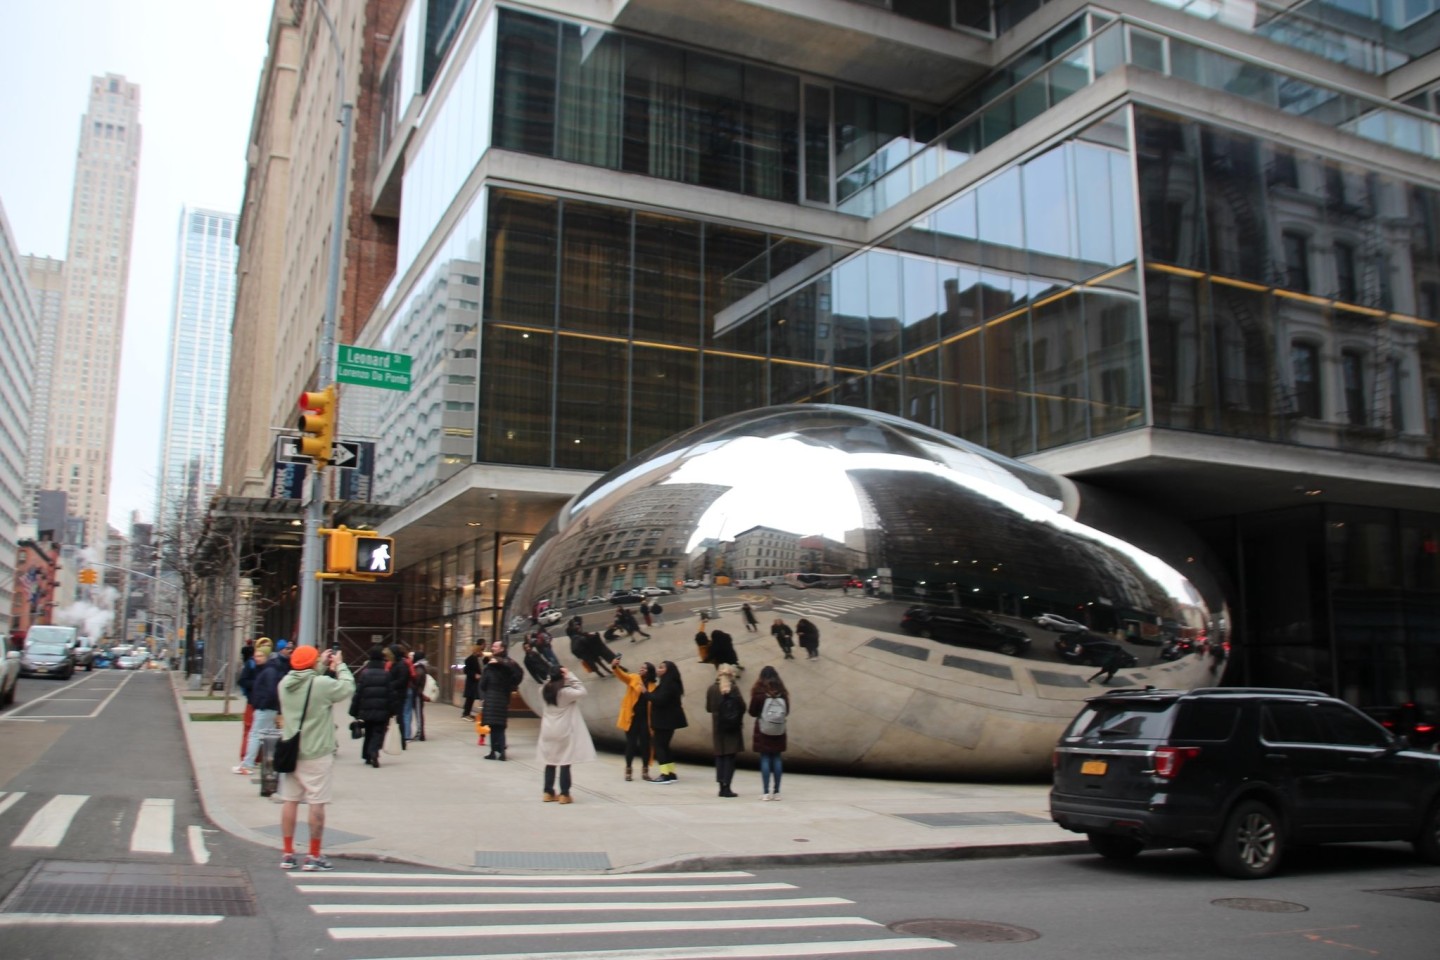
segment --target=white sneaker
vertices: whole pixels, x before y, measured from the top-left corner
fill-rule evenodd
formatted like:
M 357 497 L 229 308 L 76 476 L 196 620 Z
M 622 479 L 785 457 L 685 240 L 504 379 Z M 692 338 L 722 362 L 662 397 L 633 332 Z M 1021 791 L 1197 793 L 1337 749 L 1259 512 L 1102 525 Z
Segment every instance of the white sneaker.
M 778 791 L 770 794 L 770 799 L 773 801 L 780 801 L 781 799 L 780 793 Z
M 763 801 L 771 801 L 771 794 L 765 793 L 759 798 Z
M 232 768 L 233 773 L 241 775 L 253 775 L 253 769 L 242 764 Z

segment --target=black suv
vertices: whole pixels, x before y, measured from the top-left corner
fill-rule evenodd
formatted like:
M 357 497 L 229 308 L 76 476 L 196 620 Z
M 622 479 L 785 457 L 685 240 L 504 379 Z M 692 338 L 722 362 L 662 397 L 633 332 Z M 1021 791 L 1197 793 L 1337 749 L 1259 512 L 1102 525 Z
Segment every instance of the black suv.
M 1210 854 L 1221 871 L 1237 878 L 1262 878 L 1276 871 L 1286 844 L 1402 840 L 1412 842 L 1420 858 L 1440 864 L 1440 755 L 1418 751 L 1343 701 L 1315 692 L 1258 688 L 1207 688 L 1188 690 L 1120 689 L 1091 699 L 1062 735 L 1055 751 L 1051 816 L 1063 828 L 1086 834 L 1094 851 L 1110 859 L 1128 859 L 1148 846 L 1189 846 Z
M 998 623 L 977 612 L 962 607 L 939 607 L 918 605 L 909 607 L 902 616 L 900 626 L 907 633 L 948 644 L 982 648 L 996 651 L 1009 656 L 1023 656 L 1030 648 L 1031 640 L 1025 632 L 1010 625 Z

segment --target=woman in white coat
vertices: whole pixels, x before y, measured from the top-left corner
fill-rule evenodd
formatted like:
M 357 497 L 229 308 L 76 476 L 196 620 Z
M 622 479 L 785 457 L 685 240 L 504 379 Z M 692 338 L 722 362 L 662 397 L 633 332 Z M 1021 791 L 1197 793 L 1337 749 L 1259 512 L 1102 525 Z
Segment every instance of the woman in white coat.
M 544 702 L 537 748 L 538 759 L 545 765 L 543 802 L 572 803 L 570 765 L 595 760 L 596 754 L 592 740 L 579 708 L 579 701 L 587 692 L 582 682 L 562 666 L 554 669 L 542 692 Z M 559 774 L 558 795 L 555 789 L 557 769 Z

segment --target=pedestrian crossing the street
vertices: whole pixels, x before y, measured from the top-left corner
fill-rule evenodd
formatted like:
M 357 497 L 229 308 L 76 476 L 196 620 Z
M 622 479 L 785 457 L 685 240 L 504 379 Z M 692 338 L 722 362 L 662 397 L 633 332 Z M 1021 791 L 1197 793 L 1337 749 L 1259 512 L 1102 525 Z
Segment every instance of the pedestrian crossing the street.
M 375 957 L 391 941 L 402 942 L 406 960 L 446 960 L 460 956 L 486 960 L 699 960 L 703 958 L 807 958 L 853 956 L 887 957 L 905 953 L 954 948 L 948 941 L 892 934 L 882 923 L 848 913 L 854 901 L 834 896 L 803 896 L 792 883 L 763 881 L 744 871 L 616 875 L 460 875 L 418 872 L 335 872 L 294 874 L 295 888 L 315 914 L 326 921 L 329 938 L 356 947 L 355 956 Z
M 124 853 L 146 855 L 173 856 L 177 855 L 175 802 L 174 798 L 98 798 L 87 795 L 59 794 L 48 797 L 24 792 L 0 792 L 0 841 L 16 849 L 53 850 L 62 848 L 83 820 L 98 818 L 121 825 L 118 842 L 124 847 L 103 852 L 109 856 Z M 180 854 L 194 864 L 208 863 L 209 856 L 202 829 L 190 825 L 183 832 L 185 842 Z M 87 856 L 96 856 L 94 838 L 84 841 Z

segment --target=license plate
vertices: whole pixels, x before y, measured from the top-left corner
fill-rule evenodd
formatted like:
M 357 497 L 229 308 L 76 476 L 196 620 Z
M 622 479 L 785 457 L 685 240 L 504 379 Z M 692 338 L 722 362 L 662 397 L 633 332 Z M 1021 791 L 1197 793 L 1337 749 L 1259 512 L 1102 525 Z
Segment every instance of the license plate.
M 1104 775 L 1107 771 L 1108 765 L 1106 761 L 1100 760 L 1087 760 L 1082 763 L 1080 772 L 1084 775 Z

